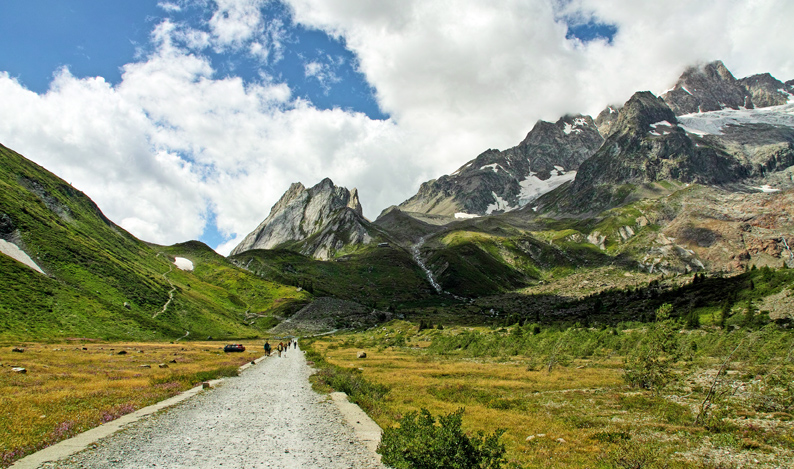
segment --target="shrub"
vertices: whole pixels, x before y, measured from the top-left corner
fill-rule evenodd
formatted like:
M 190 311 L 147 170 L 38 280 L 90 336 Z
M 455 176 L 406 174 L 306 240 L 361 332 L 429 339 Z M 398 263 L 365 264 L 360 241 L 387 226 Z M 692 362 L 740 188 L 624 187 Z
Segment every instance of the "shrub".
M 346 393 L 350 401 L 354 402 L 371 415 L 376 415 L 380 413 L 380 403 L 385 395 L 389 390 L 388 386 L 371 382 L 365 379 L 359 370 L 341 367 L 327 362 L 322 354 L 312 348 L 310 344 L 304 343 L 305 356 L 308 361 L 314 362 L 314 367 L 319 370 L 310 379 L 315 390 L 325 392 L 332 390 Z
M 499 469 L 505 461 L 505 446 L 498 441 L 505 430 L 499 429 L 487 436 L 481 431 L 469 438 L 461 429 L 463 408 L 444 416 L 433 417 L 428 410 L 423 408 L 420 412 L 410 412 L 397 421 L 400 426 L 386 429 L 377 450 L 383 456 L 382 460 L 384 464 L 397 469 Z
M 781 367 L 773 372 L 767 373 L 751 387 L 752 404 L 755 410 L 762 412 L 791 412 L 794 408 L 794 372 L 788 367 Z
M 680 359 L 679 340 L 675 325 L 670 319 L 649 327 L 646 334 L 628 354 L 625 359 L 624 381 L 631 386 L 650 390 L 658 394 L 664 386 L 671 383 L 675 375 L 672 371 L 673 365 Z

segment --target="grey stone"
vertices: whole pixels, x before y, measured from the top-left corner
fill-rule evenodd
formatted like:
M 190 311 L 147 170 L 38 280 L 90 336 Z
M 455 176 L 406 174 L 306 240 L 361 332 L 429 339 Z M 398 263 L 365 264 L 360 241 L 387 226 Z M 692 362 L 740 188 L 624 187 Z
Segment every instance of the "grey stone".
M 368 244 L 374 241 L 368 229 L 368 223 L 364 217 L 356 188 L 350 191 L 342 187 L 335 186 L 331 180 L 327 178 L 308 190 L 300 183 L 294 183 L 273 207 L 267 218 L 232 251 L 233 256 L 254 249 L 273 249 L 289 244 L 290 248 L 304 254 L 323 260 L 331 259 L 339 249 L 352 244 Z

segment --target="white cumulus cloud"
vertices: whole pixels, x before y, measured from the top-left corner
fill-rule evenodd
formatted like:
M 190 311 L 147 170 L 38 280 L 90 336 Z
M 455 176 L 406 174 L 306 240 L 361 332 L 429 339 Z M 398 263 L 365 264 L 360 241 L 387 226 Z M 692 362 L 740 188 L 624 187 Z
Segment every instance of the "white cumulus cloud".
M 270 64 L 280 61 L 288 44 L 289 20 L 265 17 L 266 0 L 218 0 L 203 3 L 211 10 L 200 27 L 163 20 L 152 30 L 152 51 L 124 67 L 121 81 L 113 86 L 100 77 L 75 77 L 66 69 L 59 70 L 47 93 L 32 93 L 7 73 L 0 72 L 0 142 L 48 168 L 90 195 L 110 218 L 144 240 L 168 244 L 201 237 L 210 219 L 230 239 L 216 248 L 224 254 L 261 221 L 293 181 L 312 186 L 326 176 L 347 188 L 358 187 L 366 215 L 373 218 L 383 209 L 413 196 L 421 182 L 450 172 L 488 148 L 503 149 L 517 144 L 538 119 L 554 120 L 568 112 L 596 113 L 608 104 L 623 103 L 637 90 L 665 91 L 687 65 L 721 58 L 738 77 L 767 71 L 783 81 L 794 78 L 794 31 L 787 22 L 794 14 L 794 3 L 783 0 L 722 0 L 642 2 L 627 0 L 456 0 L 286 0 L 296 23 L 342 39 L 389 119 L 377 121 L 355 111 L 339 109 L 322 110 L 294 94 L 289 84 L 265 73 L 254 83 L 232 75 L 220 76 L 203 52 L 229 51 L 245 54 Z M 617 31 L 612 41 L 566 39 L 569 21 L 613 24 Z M 338 80 L 333 61 L 315 60 L 304 65 L 303 78 L 327 84 Z M 188 2 L 159 2 L 163 11 L 185 10 Z

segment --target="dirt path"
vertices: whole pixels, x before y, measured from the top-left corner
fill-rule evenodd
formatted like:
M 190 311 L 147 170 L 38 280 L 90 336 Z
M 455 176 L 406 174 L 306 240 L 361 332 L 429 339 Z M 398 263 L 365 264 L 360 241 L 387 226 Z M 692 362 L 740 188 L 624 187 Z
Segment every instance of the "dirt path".
M 173 271 L 173 264 L 169 263 L 169 271 L 161 274 L 164 280 L 166 280 L 171 287 L 171 289 L 169 292 L 169 298 L 161 310 L 155 313 L 152 317 L 154 319 L 159 315 L 165 312 L 168 306 L 169 306 L 173 299 L 176 288 L 167 276 L 169 274 Z M 168 263 L 168 258 L 164 255 L 163 256 Z M 162 253 L 158 253 L 157 256 L 163 255 Z
M 311 372 L 300 350 L 291 349 L 284 357 L 273 356 L 248 369 L 240 377 L 227 379 L 221 383 L 176 406 L 139 421 L 116 434 L 98 441 L 94 446 L 63 460 L 39 466 L 46 468 L 140 468 L 147 467 L 184 468 L 356 468 L 383 468 L 372 451 L 365 446 L 329 396 L 316 394 L 307 380 Z

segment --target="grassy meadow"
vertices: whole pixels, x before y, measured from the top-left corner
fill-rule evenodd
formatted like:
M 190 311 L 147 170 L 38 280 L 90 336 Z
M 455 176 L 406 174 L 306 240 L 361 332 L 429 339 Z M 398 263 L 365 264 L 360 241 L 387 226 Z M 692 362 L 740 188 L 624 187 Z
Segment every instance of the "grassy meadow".
M 226 353 L 222 352 L 223 342 L 184 342 L 168 343 L 72 341 L 72 342 L 5 344 L 0 347 L 0 430 L 0 467 L 6 467 L 19 458 L 74 435 L 182 392 L 205 380 L 226 376 L 236 376 L 238 367 L 262 355 L 261 341 L 242 341 L 247 350 L 242 353 Z M 16 366 L 28 370 L 23 374 L 12 371 Z M 24 352 L 13 352 L 20 347 Z
M 398 321 L 376 330 L 320 339 L 313 343 L 312 358 L 333 368 L 321 370 L 315 378 L 317 388 L 337 388 L 349 393 L 383 428 L 391 426 L 404 414 L 424 408 L 436 416 L 464 408 L 463 425 L 466 432 L 506 430 L 501 440 L 507 447 L 507 467 L 701 467 L 705 468 L 758 467 L 792 467 L 794 463 L 794 370 L 791 353 L 794 340 L 791 332 L 770 326 L 726 332 L 713 327 L 687 331 L 679 321 L 660 324 L 625 324 L 626 329 L 539 327 L 533 324 L 508 327 L 450 327 L 419 330 L 417 325 Z M 663 367 L 662 382 L 628 382 L 626 371 L 630 366 L 644 371 Z M 645 356 L 647 368 L 638 368 L 635 358 L 650 346 L 652 353 Z M 666 347 L 656 348 L 647 341 L 669 341 Z M 356 358 L 359 351 L 368 353 L 365 359 Z

